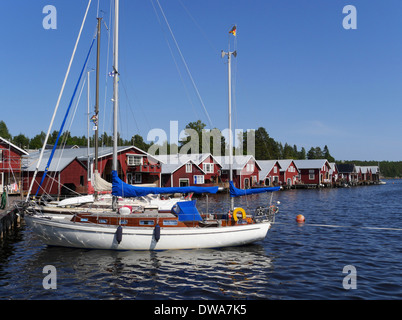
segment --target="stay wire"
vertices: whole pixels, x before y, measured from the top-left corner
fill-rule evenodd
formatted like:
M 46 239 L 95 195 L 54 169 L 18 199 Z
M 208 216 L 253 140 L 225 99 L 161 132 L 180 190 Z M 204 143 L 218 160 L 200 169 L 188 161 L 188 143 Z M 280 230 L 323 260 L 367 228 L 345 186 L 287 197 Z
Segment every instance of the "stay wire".
M 210 127 L 213 128 L 212 120 L 211 119 L 205 106 L 198 89 L 193 78 L 185 59 L 183 55 L 176 39 L 171 28 L 166 16 L 160 4 L 159 0 L 156 0 L 163 17 L 168 28 L 172 38 L 178 51 L 184 65 L 191 81 L 202 106 L 206 116 L 207 116 Z

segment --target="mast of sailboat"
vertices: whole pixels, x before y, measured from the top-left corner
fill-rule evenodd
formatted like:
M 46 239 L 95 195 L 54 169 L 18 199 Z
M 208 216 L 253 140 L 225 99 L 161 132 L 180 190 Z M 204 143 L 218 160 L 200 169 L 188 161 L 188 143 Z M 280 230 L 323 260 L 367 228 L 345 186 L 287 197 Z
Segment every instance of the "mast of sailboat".
M 232 54 L 235 58 L 237 56 L 237 52 L 236 51 L 230 52 L 230 49 L 228 52 L 224 52 L 222 49 L 221 53 L 222 59 L 226 54 L 228 57 L 228 114 L 229 136 L 229 180 L 233 182 L 233 172 L 232 168 L 233 164 L 233 137 L 232 126 L 231 105 L 231 58 Z M 233 211 L 234 209 L 234 198 L 231 197 L 230 210 Z
M 98 132 L 99 124 L 99 80 L 100 58 L 100 52 L 101 30 L 101 22 L 102 18 L 98 17 L 97 20 L 97 51 L 96 74 L 96 91 L 95 114 L 95 150 L 94 165 L 94 169 L 95 173 L 98 173 L 98 161 L 99 153 L 98 155 L 99 143 L 99 130 Z M 97 193 L 95 190 L 95 198 L 97 197 Z M 89 162 L 88 164 L 88 171 L 89 169 Z
M 90 162 L 90 155 L 89 151 L 90 147 L 90 72 L 95 71 L 92 69 L 87 71 L 87 138 L 88 136 L 87 143 L 87 181 L 90 181 L 91 179 Z
M 118 120 L 118 111 L 119 103 L 118 99 L 119 97 L 118 93 L 119 73 L 118 74 L 119 67 L 118 62 L 119 64 L 119 56 L 118 58 L 119 50 L 119 0 L 115 0 L 115 15 L 114 38 L 114 55 L 113 72 L 114 76 L 113 97 L 113 152 L 113 158 L 112 169 L 118 172 L 117 152 L 118 134 L 117 126 Z M 112 206 L 113 210 L 117 210 L 117 197 L 113 196 Z

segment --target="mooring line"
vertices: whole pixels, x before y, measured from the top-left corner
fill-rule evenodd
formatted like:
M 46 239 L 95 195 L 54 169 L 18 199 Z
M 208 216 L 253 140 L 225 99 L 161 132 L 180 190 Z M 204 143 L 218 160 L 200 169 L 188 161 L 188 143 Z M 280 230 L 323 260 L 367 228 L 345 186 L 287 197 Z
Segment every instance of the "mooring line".
M 355 228 L 362 229 L 381 230 L 387 230 L 398 231 L 402 231 L 402 228 L 397 228 L 379 227 L 372 227 L 354 226 L 335 225 L 316 224 L 299 223 L 302 225 L 309 226 L 323 227 L 338 228 Z M 281 224 L 286 225 L 287 223 L 276 222 L 273 224 Z

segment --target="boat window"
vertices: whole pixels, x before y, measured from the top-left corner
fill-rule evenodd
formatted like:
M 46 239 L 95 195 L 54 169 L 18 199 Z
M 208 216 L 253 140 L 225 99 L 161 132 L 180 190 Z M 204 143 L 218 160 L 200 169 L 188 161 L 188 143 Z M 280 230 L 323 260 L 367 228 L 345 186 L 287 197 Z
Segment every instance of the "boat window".
M 99 223 L 105 223 L 105 224 L 109 221 L 106 219 L 99 219 Z
M 140 220 L 140 225 L 154 225 L 154 220 Z
M 128 220 L 121 220 L 120 223 L 121 225 L 128 224 Z
M 163 223 L 163 225 L 167 226 L 171 226 L 178 225 L 178 221 L 176 220 L 164 220 Z

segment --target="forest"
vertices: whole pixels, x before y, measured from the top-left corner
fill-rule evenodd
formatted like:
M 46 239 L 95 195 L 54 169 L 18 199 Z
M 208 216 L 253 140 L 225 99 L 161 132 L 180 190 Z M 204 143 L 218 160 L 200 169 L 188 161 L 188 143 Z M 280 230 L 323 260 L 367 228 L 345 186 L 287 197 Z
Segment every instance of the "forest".
M 358 166 L 372 166 L 379 165 L 382 176 L 390 178 L 397 178 L 402 177 L 402 161 L 385 161 L 337 160 L 331 155 L 327 144 L 322 149 L 320 146 L 312 147 L 306 152 L 306 148 L 277 141 L 269 135 L 265 128 L 261 127 L 256 130 L 249 132 L 243 132 L 243 136 L 239 135 L 237 139 L 242 140 L 242 147 L 233 149 L 233 154 L 247 154 L 248 141 L 254 141 L 254 155 L 257 160 L 267 160 L 290 159 L 300 160 L 307 159 L 326 159 L 330 162 L 343 163 L 353 163 Z M 170 154 L 170 150 L 179 150 L 189 152 L 194 150 L 187 147 L 195 133 L 198 137 L 198 152 L 204 151 L 202 147 L 206 139 L 210 139 L 208 144 L 210 153 L 214 155 L 224 155 L 227 150 L 228 146 L 223 135 L 217 130 L 219 136 L 217 140 L 207 135 L 206 125 L 199 120 L 198 121 L 187 124 L 185 130 L 187 137 L 179 141 L 179 146 L 171 145 L 166 141 L 163 146 L 155 148 L 154 143 L 146 143 L 143 137 L 137 134 L 132 136 L 130 140 L 119 138 L 118 145 L 123 146 L 133 145 L 145 151 L 156 150 L 155 154 Z M 15 136 L 11 135 L 4 121 L 0 120 L 0 136 L 21 148 L 26 150 L 38 149 L 42 148 L 46 135 L 43 131 L 32 138 L 30 138 L 21 133 Z M 83 136 L 79 137 L 73 136 L 67 131 L 60 138 L 59 143 L 68 146 L 87 146 L 87 137 Z M 99 136 L 99 146 L 112 146 L 112 137 L 105 132 Z M 58 135 L 58 131 L 53 131 L 48 140 L 48 145 L 54 145 Z M 90 137 L 90 144 L 92 147 L 94 137 Z

